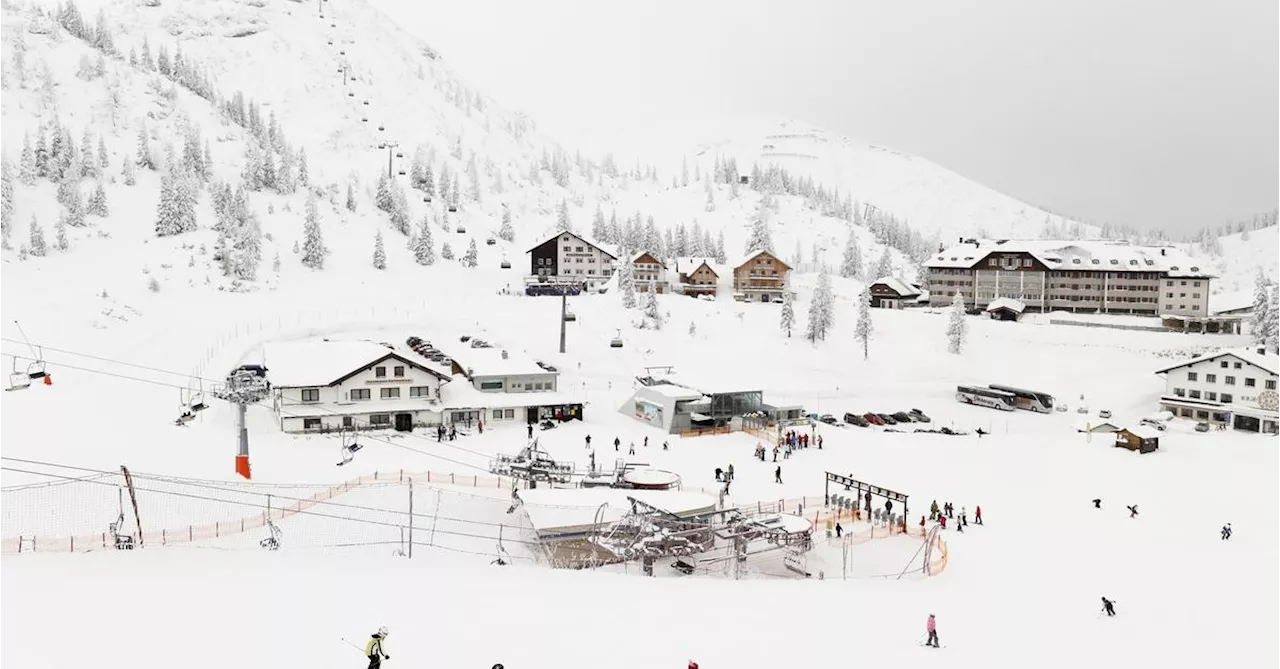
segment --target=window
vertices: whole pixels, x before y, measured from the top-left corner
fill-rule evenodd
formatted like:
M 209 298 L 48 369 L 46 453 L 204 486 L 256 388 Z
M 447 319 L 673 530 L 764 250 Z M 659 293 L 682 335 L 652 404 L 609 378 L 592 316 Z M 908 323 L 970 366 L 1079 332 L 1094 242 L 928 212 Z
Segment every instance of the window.
M 1196 417 L 1202 419 L 1207 419 L 1209 416 L 1208 411 L 1204 410 L 1197 410 L 1196 413 Z
M 303 418 L 303 426 L 304 430 L 317 430 L 321 428 L 322 424 L 320 418 Z
M 1209 391 L 1204 392 L 1204 399 L 1211 401 L 1217 401 L 1217 393 Z
M 354 401 L 369 400 L 371 397 L 371 391 L 367 388 L 362 388 L 360 389 L 354 389 L 350 391 L 350 398 Z
M 1201 392 L 1198 390 L 1189 390 L 1189 397 L 1195 399 L 1201 399 Z
M 400 387 L 387 387 L 380 389 L 380 399 L 396 399 L 400 397 Z
M 493 381 L 482 381 L 480 385 L 480 390 L 501 390 L 504 386 L 504 382 L 501 380 L 497 380 Z
M 301 394 L 302 402 L 319 402 L 319 388 L 303 388 Z
M 1276 390 L 1277 384 L 1276 379 L 1269 379 L 1264 381 L 1264 385 L 1266 390 Z
M 409 393 L 410 397 L 417 398 L 425 398 L 430 396 L 430 386 L 412 386 Z
M 1174 391 L 1175 395 L 1179 397 L 1186 397 L 1186 390 L 1182 388 L 1175 388 Z
M 1206 374 L 1206 383 L 1217 383 L 1217 375 L 1213 374 Z
M 1224 369 L 1228 368 L 1229 364 L 1228 361 L 1223 360 L 1225 361 L 1220 361 L 1220 367 Z
M 1198 373 L 1194 372 L 1188 372 L 1187 377 L 1188 381 L 1197 381 L 1198 379 Z
M 1173 293 L 1167 293 L 1166 296 L 1168 298 L 1173 298 Z
M 1194 281 L 1193 284 L 1194 287 L 1199 287 L 1200 285 L 1200 281 Z M 1193 270 L 1195 269 L 1194 267 Z
M 1179 296 L 1180 298 L 1184 298 L 1186 297 L 1186 293 L 1180 293 Z
M 405 367 L 402 365 L 398 365 L 393 368 L 393 375 L 396 377 L 405 377 Z
M 375 367 L 375 378 L 386 378 L 386 368 L 383 366 Z
M 1187 284 L 1188 283 L 1184 280 L 1185 281 L 1181 281 L 1180 284 L 1182 286 L 1186 286 Z
M 369 419 L 369 423 L 374 426 L 386 426 L 391 424 L 391 418 L 390 414 L 372 414 Z
M 1175 284 L 1174 283 L 1173 281 L 1167 281 L 1166 284 L 1166 286 L 1171 287 Z
M 1256 387 L 1256 379 L 1247 377 L 1244 380 L 1244 387 Z
M 1222 403 L 1226 403 L 1228 404 L 1233 402 L 1233 395 L 1226 393 L 1222 393 L 1219 398 Z
M 1183 417 L 1192 417 L 1192 410 L 1188 408 L 1183 408 L 1179 411 Z
M 354 427 L 354 418 L 350 416 L 344 416 L 342 419 L 342 428 L 350 429 Z
M 1226 385 L 1236 385 L 1236 377 L 1229 375 L 1224 377 L 1224 381 Z
M 1238 362 L 1236 362 L 1232 364 L 1235 369 L 1241 369 L 1242 367 L 1242 363 Z

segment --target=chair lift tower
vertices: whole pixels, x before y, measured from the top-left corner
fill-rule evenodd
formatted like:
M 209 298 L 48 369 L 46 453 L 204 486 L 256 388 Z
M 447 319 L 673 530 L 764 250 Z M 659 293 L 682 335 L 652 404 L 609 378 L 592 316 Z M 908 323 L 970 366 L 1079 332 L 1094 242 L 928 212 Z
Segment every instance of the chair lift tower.
M 260 402 L 268 396 L 269 387 L 264 374 L 250 369 L 237 369 L 229 375 L 225 386 L 216 393 L 219 398 L 236 405 L 236 427 L 239 443 L 238 451 L 235 462 L 235 471 L 246 479 L 251 479 L 249 456 L 249 443 L 246 416 L 248 406 Z

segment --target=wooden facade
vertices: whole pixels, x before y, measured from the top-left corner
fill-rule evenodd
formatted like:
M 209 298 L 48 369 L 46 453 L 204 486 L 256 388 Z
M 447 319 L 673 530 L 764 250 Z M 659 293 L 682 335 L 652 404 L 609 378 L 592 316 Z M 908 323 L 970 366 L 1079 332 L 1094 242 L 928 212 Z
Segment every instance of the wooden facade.
M 910 304 L 914 304 L 921 294 L 919 290 L 901 281 L 889 281 L 881 280 L 870 285 L 869 290 L 871 297 L 871 306 L 879 308 L 901 308 Z
M 554 237 L 533 248 L 530 252 L 531 261 L 530 276 L 541 276 L 554 277 L 558 275 L 558 261 L 559 255 L 557 246 L 559 238 Z
M 733 285 L 735 292 L 744 295 L 747 301 L 771 302 L 780 299 L 787 288 L 789 274 L 792 268 L 768 251 L 762 250 L 751 254 L 734 269 Z
M 1125 428 L 1114 432 L 1115 446 L 1145 453 L 1153 452 L 1158 449 L 1159 436 L 1140 430 L 1133 430 Z
M 703 295 L 716 295 L 719 276 L 706 262 L 702 262 L 692 272 L 679 274 L 679 279 L 683 286 L 683 290 L 686 295 L 696 296 Z
M 666 270 L 664 263 L 649 252 L 642 252 L 632 259 L 633 273 L 637 292 L 647 293 L 651 284 L 652 284 L 656 293 L 663 294 L 667 292 Z

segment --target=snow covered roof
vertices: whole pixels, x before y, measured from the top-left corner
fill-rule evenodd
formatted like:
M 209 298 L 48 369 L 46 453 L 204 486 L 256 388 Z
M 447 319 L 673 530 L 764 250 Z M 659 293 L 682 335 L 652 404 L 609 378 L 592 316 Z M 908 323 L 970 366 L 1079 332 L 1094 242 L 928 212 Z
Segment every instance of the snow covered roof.
M 762 249 L 746 253 L 736 258 L 730 258 L 728 266 L 735 269 L 741 267 L 762 254 L 766 254 L 772 258 L 778 263 L 788 270 L 793 269 L 784 262 L 774 253 L 767 250 Z
M 530 253 L 537 248 L 563 234 L 567 234 L 597 249 L 615 259 L 619 251 L 616 245 L 600 243 L 582 235 L 568 230 L 559 230 L 555 234 L 545 238 L 533 247 L 527 250 L 525 253 Z
M 1227 313 L 1249 311 L 1253 310 L 1255 297 L 1253 291 L 1235 291 L 1231 292 L 1211 294 L 1209 298 L 1209 313 L 1215 315 Z
M 1113 423 L 1102 421 L 1094 423 L 1089 419 L 1085 419 L 1078 422 L 1076 426 L 1078 432 L 1117 432 L 1120 428 Z
M 900 296 L 905 297 L 913 297 L 919 295 L 921 292 L 919 288 L 902 279 L 895 277 L 884 277 L 873 282 L 872 285 L 878 284 L 882 284 L 895 292 Z
M 1162 374 L 1173 370 L 1207 361 L 1212 361 L 1225 356 L 1232 356 L 1272 374 L 1280 374 L 1280 357 L 1272 353 L 1261 352 L 1259 346 L 1242 348 L 1224 349 L 1217 352 L 1203 355 L 1181 363 L 1157 370 L 1155 374 Z
M 498 348 L 480 348 L 458 347 L 460 348 L 445 351 L 460 368 L 471 371 L 469 376 L 500 376 L 557 374 L 541 368 L 532 358 L 517 350 Z
M 703 396 L 701 392 L 682 386 L 669 383 L 661 383 L 644 386 L 655 393 L 677 400 L 694 400 L 701 399 Z
M 993 312 L 1000 309 L 1007 309 L 1020 314 L 1025 311 L 1026 305 L 1021 301 L 1013 298 L 1001 297 L 993 300 L 984 308 L 984 312 Z
M 536 406 L 555 406 L 585 403 L 585 397 L 580 389 L 554 391 L 516 392 L 486 392 L 478 390 L 459 375 L 454 382 L 443 386 L 440 391 L 442 405 L 446 409 L 510 408 Z
M 660 266 L 665 269 L 666 266 L 658 255 L 646 250 L 647 251 L 642 251 L 636 254 L 631 258 L 631 262 L 634 263 L 639 262 L 643 257 L 648 256 Z
M 1053 270 L 1124 271 L 1160 272 L 1179 277 L 1212 277 L 1211 273 L 1183 251 L 1175 247 L 1138 246 L 1125 241 L 1105 240 L 974 240 L 953 246 L 934 255 L 925 265 L 931 268 L 973 268 L 991 253 L 1028 253 Z
M 1157 439 L 1160 437 L 1160 432 L 1154 428 L 1143 425 L 1139 425 L 1123 428 L 1123 431 L 1130 433 L 1144 440 Z
M 620 519 L 632 508 L 627 498 L 631 497 L 683 517 L 714 511 L 717 503 L 714 497 L 706 493 L 668 490 L 619 489 L 600 487 L 586 488 L 541 488 L 518 491 L 523 502 L 522 509 L 527 515 L 535 530 L 541 534 L 569 530 L 584 530 L 592 527 L 601 506 L 607 504 L 600 513 L 602 523 L 612 523 Z
M 306 341 L 275 342 L 264 344 L 263 364 L 268 370 L 268 377 L 274 387 L 308 387 L 333 385 L 349 375 L 372 366 L 376 362 L 392 357 L 405 364 L 444 379 L 448 376 L 418 363 L 388 347 L 368 341 L 310 340 Z
M 723 273 L 724 267 L 718 267 L 713 258 L 707 257 L 682 257 L 676 259 L 675 263 L 677 272 L 685 274 L 691 274 L 704 264 L 714 273 L 719 276 Z

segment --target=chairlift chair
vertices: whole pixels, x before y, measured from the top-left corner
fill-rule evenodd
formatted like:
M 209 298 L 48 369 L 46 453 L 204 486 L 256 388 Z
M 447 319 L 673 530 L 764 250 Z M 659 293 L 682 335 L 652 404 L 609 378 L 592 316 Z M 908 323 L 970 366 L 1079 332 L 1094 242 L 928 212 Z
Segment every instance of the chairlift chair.
M 455 231 L 459 234 L 464 234 L 466 233 L 466 229 L 464 225 L 458 225 Z
M 370 103 L 370 101 L 368 100 L 364 100 L 363 103 L 363 105 L 368 106 Z
M 35 360 L 28 365 L 27 374 L 30 380 L 39 380 L 49 377 L 45 367 L 45 362 L 42 360 Z
M 368 118 L 366 117 L 362 117 L 362 122 L 368 122 Z
M 385 131 L 385 126 L 381 125 L 379 125 L 378 128 L 379 131 Z
M 283 534 L 279 527 L 268 517 L 266 524 L 270 535 L 260 541 L 260 546 L 268 550 L 275 551 L 280 547 L 281 539 Z
M 511 264 L 508 260 L 504 258 L 501 262 L 501 268 L 504 269 L 509 269 L 511 268 Z
M 342 436 L 342 443 L 340 452 L 341 460 L 336 466 L 342 466 L 352 461 L 355 453 L 362 449 L 362 445 L 358 443 L 355 434 L 343 431 Z
M 432 199 L 430 195 L 424 195 L 423 202 L 426 203 L 431 203 Z
M 620 333 L 620 329 L 618 329 L 614 338 L 611 340 L 610 345 L 611 348 L 622 348 L 624 344 Z
M 9 376 L 9 382 L 6 388 L 7 391 L 21 390 L 29 387 L 31 382 L 31 378 L 26 371 L 19 371 L 17 368 L 17 358 L 13 357 L 13 370 Z
M 399 176 L 404 176 L 406 175 L 406 171 L 404 170 L 399 170 L 398 173 Z
M 448 211 L 451 213 L 456 213 L 458 209 L 456 205 L 450 204 L 448 207 Z
M 345 56 L 345 50 L 340 50 L 340 55 Z
M 404 156 L 403 152 L 396 152 L 395 157 L 398 158 L 404 158 Z
M 204 399 L 203 393 L 201 392 L 194 395 L 190 402 L 189 409 L 193 412 L 197 412 L 202 411 L 208 408 L 208 406 Z

